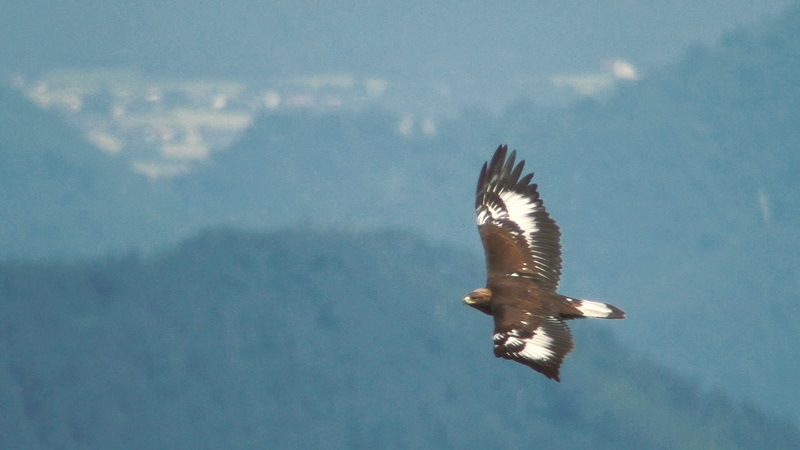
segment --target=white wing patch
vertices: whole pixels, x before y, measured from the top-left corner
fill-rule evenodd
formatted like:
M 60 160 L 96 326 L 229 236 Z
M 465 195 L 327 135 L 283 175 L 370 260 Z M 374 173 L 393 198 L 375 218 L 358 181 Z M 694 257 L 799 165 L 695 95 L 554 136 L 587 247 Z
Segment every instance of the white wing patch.
M 541 209 L 541 205 L 522 194 L 512 191 L 503 191 L 498 194 L 504 205 L 487 204 L 480 207 L 477 216 L 477 221 L 478 225 L 483 225 L 492 221 L 506 219 L 512 221 L 518 225 L 522 231 L 528 243 L 532 243 L 533 235 L 541 229 L 532 214 Z
M 500 197 L 503 201 L 508 212 L 508 218 L 517 224 L 522 230 L 525 235 L 527 241 L 531 243 L 533 234 L 539 231 L 540 229 L 533 215 L 539 208 L 536 202 L 525 196 L 513 191 L 505 191 L 500 193 Z
M 506 213 L 499 205 L 490 204 L 488 205 L 482 205 L 479 209 L 477 216 L 477 222 L 479 226 L 501 218 L 507 218 L 508 216 Z
M 546 334 L 543 328 L 539 327 L 535 331 L 532 337 L 522 337 L 519 331 L 515 330 L 508 332 L 495 333 L 493 337 L 495 348 L 501 347 L 511 356 L 524 359 L 536 361 L 547 361 L 556 356 L 553 346 L 554 340 Z

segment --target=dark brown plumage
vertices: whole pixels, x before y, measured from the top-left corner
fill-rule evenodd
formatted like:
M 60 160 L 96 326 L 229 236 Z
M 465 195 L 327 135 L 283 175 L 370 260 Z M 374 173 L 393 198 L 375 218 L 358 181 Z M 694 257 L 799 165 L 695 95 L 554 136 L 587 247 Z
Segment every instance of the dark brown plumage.
M 509 153 L 506 145 L 498 147 L 490 162 L 483 165 L 478 182 L 475 203 L 478 227 L 484 248 L 487 268 L 487 286 L 476 290 L 463 299 L 466 304 L 494 317 L 494 356 L 515 360 L 528 366 L 550 378 L 560 382 L 559 369 L 564 359 L 574 346 L 569 328 L 564 320 L 585 317 L 612 318 L 625 318 L 624 312 L 617 307 L 604 303 L 567 297 L 556 293 L 561 273 L 561 257 L 560 228 L 547 212 L 539 196 L 536 184 L 532 183 L 533 173 L 522 176 L 525 161 L 515 164 L 516 151 Z

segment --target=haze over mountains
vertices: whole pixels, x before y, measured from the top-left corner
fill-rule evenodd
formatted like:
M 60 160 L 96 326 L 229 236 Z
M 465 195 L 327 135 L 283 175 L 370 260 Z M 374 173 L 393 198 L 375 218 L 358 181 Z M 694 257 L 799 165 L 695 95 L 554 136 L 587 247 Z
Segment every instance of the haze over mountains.
M 594 4 L 573 0 L 556 2 L 514 0 L 500 5 L 490 2 L 463 1 L 383 3 L 352 1 L 337 2 L 239 0 L 223 3 L 172 2 L 168 4 L 145 4 L 120 1 L 85 1 L 68 4 L 52 0 L 29 2 L 10 0 L 0 6 L 0 68 L 7 75 L 17 72 L 33 76 L 48 70 L 66 68 L 129 68 L 156 75 L 266 80 L 311 74 L 344 72 L 390 79 L 399 97 L 392 101 L 414 110 L 443 108 L 454 112 L 465 105 L 480 104 L 496 109 L 523 94 L 548 102 L 560 102 L 564 92 L 554 93 L 549 78 L 557 74 L 595 72 L 604 61 L 620 58 L 632 61 L 644 71 L 675 59 L 692 44 L 715 42 L 725 30 L 778 13 L 792 2 L 788 0 L 729 0 L 722 6 L 713 3 L 673 0 L 654 4 L 647 2 L 605 2 Z
M 683 432 L 654 437 L 647 425 L 631 431 L 645 447 L 682 436 L 695 445 L 757 447 L 749 437 L 733 435 L 748 423 L 777 440 L 774 447 L 794 445 L 800 419 L 800 391 L 794 388 L 800 365 L 797 299 L 800 295 L 800 152 L 800 63 L 800 7 L 793 6 L 778 17 L 731 32 L 711 47 L 695 46 L 671 64 L 649 66 L 642 80 L 617 85 L 613 94 L 558 110 L 521 98 L 509 104 L 467 108 L 438 119 L 432 133 L 420 117 L 374 108 L 346 112 L 264 111 L 237 142 L 204 161 L 187 176 L 153 183 L 133 174 L 124 155 L 101 154 L 52 114 L 33 109 L 19 94 L 0 89 L 1 256 L 5 259 L 65 259 L 146 250 L 144 256 L 80 263 L 8 263 L 0 271 L 6 281 L 1 299 L 15 312 L 4 323 L 3 345 L 14 351 L 5 385 L 16 398 L 14 419 L 38 429 L 20 435 L 45 444 L 58 435 L 80 442 L 81 427 L 97 431 L 90 442 L 104 443 L 99 430 L 117 430 L 122 422 L 99 424 L 93 418 L 107 410 L 161 414 L 156 402 L 137 406 L 91 405 L 79 397 L 29 402 L 22 380 L 30 377 L 42 385 L 59 379 L 69 392 L 93 385 L 84 371 L 105 351 L 113 369 L 132 374 L 149 371 L 141 385 L 119 387 L 117 375 L 108 374 L 103 390 L 174 396 L 168 413 L 180 424 L 197 405 L 221 404 L 230 379 L 277 379 L 312 368 L 345 379 L 357 358 L 350 349 L 358 342 L 343 329 L 359 329 L 340 302 L 317 303 L 331 285 L 361 299 L 359 313 L 380 317 L 370 299 L 389 309 L 377 322 L 403 343 L 408 322 L 425 315 L 419 338 L 391 351 L 398 358 L 411 358 L 409 348 L 425 348 L 421 359 L 444 361 L 433 371 L 453 378 L 453 367 L 468 367 L 485 378 L 510 371 L 508 392 L 539 386 L 529 373 L 501 366 L 491 356 L 464 364 L 464 339 L 475 339 L 475 351 L 485 353 L 490 325 L 461 311 L 458 299 L 482 282 L 481 255 L 471 206 L 477 171 L 499 142 L 518 149 L 536 175 L 546 205 L 563 229 L 565 254 L 563 293 L 608 300 L 629 312 L 627 321 L 582 330 L 574 363 L 576 381 L 613 369 L 594 341 L 610 348 L 609 358 L 641 361 L 609 374 L 592 389 L 562 398 L 545 383 L 533 398 L 523 396 L 513 416 L 522 423 L 553 420 L 535 432 L 545 434 L 573 418 L 597 440 L 612 448 L 620 437 L 597 431 L 603 418 L 588 418 L 592 405 L 608 403 L 609 416 L 654 418 L 690 414 Z M 160 353 L 156 343 L 132 362 L 113 354 L 118 345 L 92 350 L 89 341 L 75 343 L 76 355 L 88 350 L 86 359 L 55 358 L 54 367 L 27 357 L 29 349 L 86 331 L 100 341 L 118 326 L 136 342 L 165 340 L 173 353 Z M 348 443 L 370 445 L 383 428 L 354 412 L 359 408 L 336 398 L 311 412 L 282 397 L 274 406 L 294 405 L 301 424 L 337 411 L 349 418 L 326 429 L 372 430 Z M 321 328 L 331 339 L 324 365 L 284 350 L 278 336 L 314 336 Z M 419 311 L 394 297 L 422 277 L 429 285 L 435 311 Z M 259 229 L 296 228 L 288 234 L 210 233 L 173 248 L 177 241 L 211 225 Z M 204 344 L 189 352 L 181 343 L 218 326 L 228 327 L 230 349 Z M 41 411 L 67 410 L 79 404 L 88 408 L 84 424 L 39 421 Z M 232 356 L 218 373 L 207 368 L 218 355 L 240 355 L 238 344 L 264 342 L 254 358 Z M 711 423 L 700 410 L 719 410 L 720 433 L 702 441 L 694 423 Z M 457 432 L 444 426 L 425 431 L 423 444 L 458 443 Z M 469 401 L 457 389 L 431 396 L 447 407 Z M 506 410 L 486 415 L 497 435 L 507 435 Z M 381 386 L 367 389 L 391 389 L 390 367 L 373 360 Z M 256 324 L 239 312 L 265 307 L 264 298 L 281 311 L 265 311 Z M 336 271 L 347 262 L 362 260 L 378 248 L 383 260 Z M 273 400 L 278 390 L 252 384 L 232 404 L 256 391 Z M 692 394 L 663 408 L 659 390 Z M 258 425 L 231 425 L 225 429 L 252 437 Z M 254 424 L 275 413 L 250 404 Z M 376 228 L 404 229 L 419 236 L 371 233 Z M 458 334 L 459 342 L 440 342 L 442 327 Z M 720 389 L 735 400 L 715 400 L 706 389 Z M 170 309 L 175 322 L 155 320 L 161 308 Z M 545 398 L 554 410 L 527 412 Z M 222 405 L 220 415 L 237 414 L 234 405 Z M 740 406 L 743 398 L 768 415 Z M 285 239 L 297 246 L 296 254 L 280 243 Z M 619 412 L 632 402 L 642 408 Z M 397 389 L 423 389 L 401 383 Z M 322 236 L 305 240 L 293 234 Z M 791 418 L 789 427 L 775 416 Z M 336 394 L 324 386 L 317 393 Z
M 20 94 L 0 87 L 0 212 L 2 222 L 0 237 L 0 254 L 3 258 L 62 257 L 100 255 L 112 250 L 122 251 L 137 247 L 151 247 L 146 243 L 158 235 L 177 239 L 182 228 L 180 220 L 162 203 L 170 197 L 166 191 L 156 193 L 143 177 L 133 173 L 127 161 L 121 158 L 113 158 L 87 143 L 76 129 L 67 125 L 56 114 L 39 110 Z
M 475 109 L 442 124 L 436 135 L 409 139 L 394 132 L 392 115 L 366 112 L 347 118 L 337 115 L 264 115 L 240 141 L 190 181 L 190 192 L 199 192 L 233 217 L 246 223 L 332 223 L 352 228 L 383 224 L 410 227 L 435 238 L 479 250 L 472 223 L 471 198 L 476 170 L 496 143 L 506 141 L 522 151 L 537 174 L 547 206 L 564 229 L 566 264 L 565 290 L 616 301 L 644 320 L 630 320 L 618 328 L 635 346 L 712 385 L 724 384 L 729 390 L 797 418 L 800 391 L 786 389 L 800 369 L 796 350 L 798 310 L 789 306 L 798 296 L 800 241 L 798 216 L 800 120 L 798 101 L 800 13 L 797 7 L 775 22 L 730 34 L 714 49 L 694 49 L 681 61 L 619 91 L 605 102 L 585 102 L 560 113 L 544 110 L 524 101 L 510 107 L 499 117 Z M 381 137 L 366 130 L 384 130 Z

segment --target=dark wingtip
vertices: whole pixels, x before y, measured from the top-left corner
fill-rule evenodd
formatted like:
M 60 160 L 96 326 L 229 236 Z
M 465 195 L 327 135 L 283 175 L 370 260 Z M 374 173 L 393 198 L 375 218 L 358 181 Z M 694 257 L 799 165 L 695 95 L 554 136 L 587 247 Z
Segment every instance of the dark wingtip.
M 543 370 L 539 372 L 543 374 L 546 376 L 546 377 L 560 383 L 560 365 L 559 367 L 552 368 L 554 367 L 549 367 L 547 371 Z
M 490 168 L 494 168 L 501 164 L 506 158 L 507 151 L 508 149 L 507 145 L 500 145 L 491 159 L 489 165 Z
M 613 311 L 606 317 L 609 319 L 625 319 L 626 317 L 626 313 L 621 309 L 613 305 L 608 304 L 607 306 Z
M 543 368 L 545 367 L 540 367 L 528 366 L 533 369 L 537 372 L 543 375 L 548 379 L 553 380 L 559 383 L 561 382 L 560 377 L 560 367 L 555 368 L 551 367 Z
M 481 193 L 488 185 L 492 183 L 492 180 L 503 174 L 509 161 L 513 163 L 516 154 L 515 150 L 510 156 L 510 161 L 507 157 L 508 146 L 505 144 L 500 144 L 491 159 L 483 164 L 478 181 L 476 189 L 476 201 L 475 205 L 476 209 L 480 205 L 481 197 Z

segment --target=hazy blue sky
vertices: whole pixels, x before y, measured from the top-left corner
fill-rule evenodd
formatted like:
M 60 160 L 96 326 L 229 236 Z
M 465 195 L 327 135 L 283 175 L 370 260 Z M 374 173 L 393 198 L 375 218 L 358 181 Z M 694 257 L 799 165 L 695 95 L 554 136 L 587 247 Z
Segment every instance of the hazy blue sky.
M 147 71 L 231 76 L 340 70 L 449 75 L 458 74 L 479 76 L 498 63 L 510 69 L 546 73 L 597 68 L 605 58 L 622 57 L 645 69 L 677 57 L 693 42 L 712 43 L 724 31 L 780 11 L 790 4 L 790 0 L 737 0 L 697 2 L 692 0 L 587 2 L 574 0 L 493 2 L 465 1 L 383 3 L 364 1 L 280 1 L 265 3 L 249 0 L 223 2 L 67 1 L 50 0 L 27 1 L 9 0 L 0 5 L 0 57 L 4 71 L 28 72 L 65 66 L 126 65 Z

